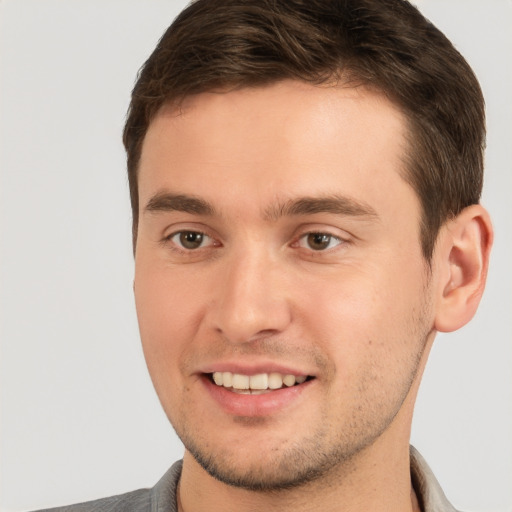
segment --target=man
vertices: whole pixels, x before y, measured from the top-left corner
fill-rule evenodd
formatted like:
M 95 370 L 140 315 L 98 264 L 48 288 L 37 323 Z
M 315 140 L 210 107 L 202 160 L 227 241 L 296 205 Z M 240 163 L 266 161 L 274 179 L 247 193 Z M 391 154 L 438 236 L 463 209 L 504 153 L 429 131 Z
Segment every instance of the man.
M 479 203 L 482 179 L 484 136 L 483 98 L 473 72 L 449 42 L 410 5 L 400 0 L 284 1 L 199 0 L 186 9 L 166 32 L 137 80 L 124 133 L 133 211 L 133 234 L 136 268 L 134 289 L 142 341 L 148 367 L 162 406 L 185 446 L 183 462 L 176 463 L 154 488 L 77 506 L 76 510 L 341 510 L 453 510 L 421 456 L 408 446 L 415 396 L 436 332 L 457 330 L 473 317 L 484 288 L 492 237 L 488 214 Z

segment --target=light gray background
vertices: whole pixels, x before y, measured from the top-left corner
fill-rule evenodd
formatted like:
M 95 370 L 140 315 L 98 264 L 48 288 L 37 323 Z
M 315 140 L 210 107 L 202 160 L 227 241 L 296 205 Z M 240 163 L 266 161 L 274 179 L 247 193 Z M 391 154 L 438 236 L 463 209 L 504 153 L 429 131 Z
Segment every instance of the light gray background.
M 139 341 L 131 288 L 133 269 L 130 240 L 130 215 L 123 153 L 120 136 L 130 91 L 137 70 L 185 2 L 180 0 L 0 0 L 1 97 L 0 101 L 1 337 L 1 511 L 19 511 L 91 499 L 153 485 L 183 450 L 161 410 L 147 374 Z M 419 397 L 412 442 L 423 452 L 455 506 L 467 511 L 512 512 L 512 276 L 509 259 L 512 252 L 512 101 L 512 1 L 504 0 L 423 0 L 419 6 L 454 42 L 478 73 L 487 99 L 489 132 L 484 202 L 494 218 L 496 241 L 487 291 L 476 319 L 459 333 L 438 337 Z

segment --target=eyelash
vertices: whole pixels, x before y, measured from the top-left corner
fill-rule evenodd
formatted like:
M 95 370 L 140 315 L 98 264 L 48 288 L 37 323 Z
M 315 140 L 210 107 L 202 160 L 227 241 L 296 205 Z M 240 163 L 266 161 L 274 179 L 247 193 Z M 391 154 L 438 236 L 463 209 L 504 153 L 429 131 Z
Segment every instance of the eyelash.
M 171 242 L 170 246 L 172 250 L 184 254 L 198 253 L 202 249 L 206 249 L 209 247 L 219 247 L 221 243 L 216 243 L 214 238 L 203 231 L 190 229 L 192 230 L 184 230 L 176 231 L 165 237 L 162 241 L 166 245 Z M 313 255 L 321 255 L 333 251 L 341 245 L 348 243 L 348 241 L 341 238 L 326 231 L 311 231 L 301 234 L 290 246 L 294 248 L 305 249 Z M 210 243 L 193 248 L 183 246 L 183 241 L 173 240 L 176 237 L 181 237 L 184 235 L 191 235 L 210 238 Z M 316 237 L 326 238 L 325 243 L 327 243 L 326 247 L 316 249 L 311 246 L 307 247 L 301 244 L 302 241 L 308 242 L 308 237 Z M 334 240 L 335 246 L 330 246 Z M 202 245 L 203 240 L 200 241 Z
M 302 234 L 298 237 L 297 241 L 291 245 L 300 247 L 300 242 L 307 239 L 312 236 L 328 238 L 328 246 L 323 249 L 315 249 L 311 247 L 305 248 L 314 252 L 315 253 L 323 253 L 328 252 L 334 249 L 347 241 L 339 237 L 328 232 L 322 231 L 313 231 Z M 337 242 L 334 247 L 330 247 L 331 243 L 333 240 Z
M 172 233 L 164 238 L 162 241 L 164 245 L 171 243 L 171 248 L 174 250 L 184 254 L 189 254 L 193 252 L 197 252 L 201 249 L 203 249 L 211 245 L 218 246 L 221 244 L 215 244 L 213 237 L 202 231 L 198 230 L 181 230 Z M 172 240 L 176 237 L 183 235 L 193 235 L 197 236 L 206 237 L 210 239 L 214 244 L 209 244 L 205 247 L 201 246 L 194 249 L 184 247 L 177 242 Z

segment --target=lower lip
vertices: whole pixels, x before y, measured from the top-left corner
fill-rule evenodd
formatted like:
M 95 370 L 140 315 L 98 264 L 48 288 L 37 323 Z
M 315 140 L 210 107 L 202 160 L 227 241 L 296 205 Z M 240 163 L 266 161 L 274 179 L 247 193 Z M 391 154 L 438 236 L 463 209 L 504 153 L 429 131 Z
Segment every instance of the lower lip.
M 236 416 L 250 417 L 267 416 L 284 409 L 297 402 L 313 382 L 313 380 L 307 381 L 302 384 L 265 393 L 256 395 L 235 393 L 221 386 L 214 384 L 208 377 L 204 376 L 201 380 L 212 397 L 221 407 L 226 413 Z

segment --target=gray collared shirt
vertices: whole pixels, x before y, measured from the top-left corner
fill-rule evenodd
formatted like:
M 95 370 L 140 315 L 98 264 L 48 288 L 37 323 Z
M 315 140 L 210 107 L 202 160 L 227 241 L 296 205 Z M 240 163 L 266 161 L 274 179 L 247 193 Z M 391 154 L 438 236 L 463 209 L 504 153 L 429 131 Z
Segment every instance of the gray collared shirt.
M 42 510 L 39 512 L 172 512 L 177 512 L 176 494 L 182 467 L 182 461 L 178 461 L 169 469 L 153 488 L 136 490 L 125 494 L 74 505 Z M 450 504 L 432 472 L 423 458 L 415 448 L 411 446 L 411 474 L 412 482 L 423 512 L 457 512 L 455 508 Z

